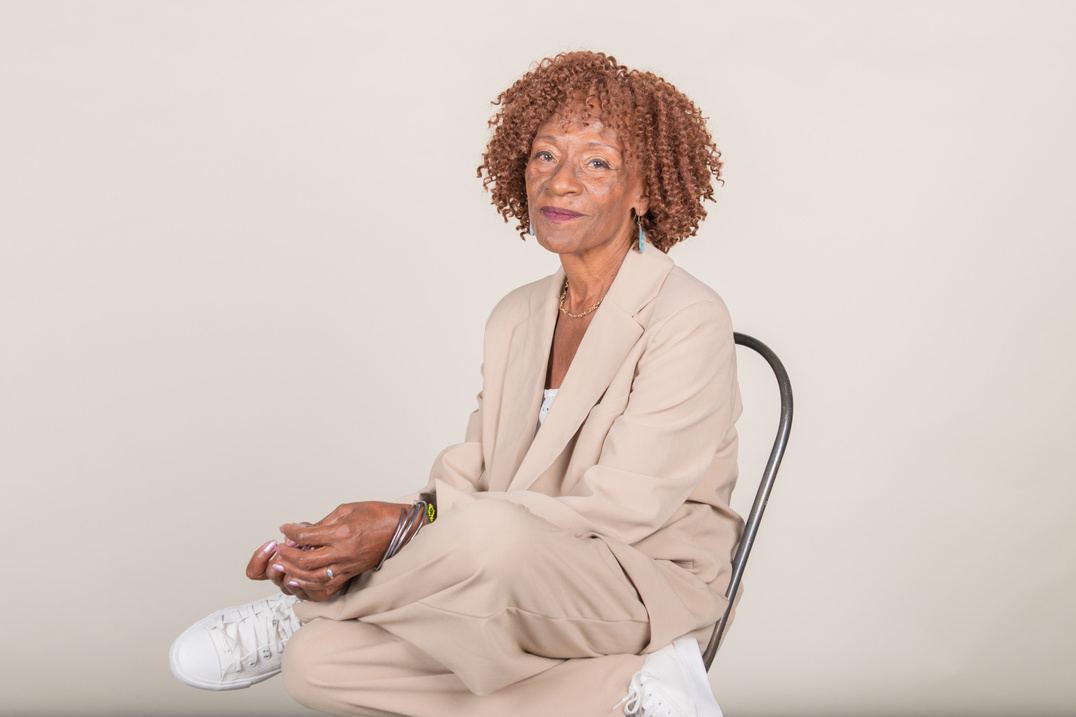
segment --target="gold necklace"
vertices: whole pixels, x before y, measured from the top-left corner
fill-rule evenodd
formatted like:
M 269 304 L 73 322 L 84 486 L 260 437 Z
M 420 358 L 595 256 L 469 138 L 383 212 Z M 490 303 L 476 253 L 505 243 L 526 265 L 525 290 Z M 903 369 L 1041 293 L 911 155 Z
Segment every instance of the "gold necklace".
M 591 308 L 579 314 L 572 314 L 565 309 L 564 304 L 568 289 L 568 280 L 566 279 L 560 300 L 559 309 L 570 318 L 575 319 L 582 318 L 598 309 L 604 299 L 604 296 Z

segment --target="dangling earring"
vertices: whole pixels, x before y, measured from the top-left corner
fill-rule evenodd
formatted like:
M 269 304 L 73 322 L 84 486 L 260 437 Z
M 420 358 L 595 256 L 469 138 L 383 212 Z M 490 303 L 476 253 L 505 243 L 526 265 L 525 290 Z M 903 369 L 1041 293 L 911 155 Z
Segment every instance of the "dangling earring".
M 534 230 L 533 223 L 529 223 L 529 234 L 533 237 L 535 233 Z
M 636 220 L 639 232 L 639 250 L 640 254 L 644 253 L 645 247 L 645 243 L 646 235 L 641 223 L 641 217 L 637 215 Z

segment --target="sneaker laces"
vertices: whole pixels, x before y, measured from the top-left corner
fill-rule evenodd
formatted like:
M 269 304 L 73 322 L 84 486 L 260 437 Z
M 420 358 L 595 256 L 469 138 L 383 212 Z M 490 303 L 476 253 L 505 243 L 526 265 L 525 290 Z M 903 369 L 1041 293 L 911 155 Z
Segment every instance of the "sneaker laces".
M 613 709 L 617 710 L 623 706 L 625 715 L 643 717 L 679 717 L 683 713 L 664 699 L 660 693 L 656 694 L 649 686 L 660 681 L 658 677 L 648 671 L 642 670 L 634 674 L 629 684 L 628 693 Z
M 272 657 L 274 648 L 279 655 L 283 650 L 286 642 L 301 624 L 291 608 L 296 598 L 280 596 L 259 601 L 230 610 L 219 616 L 208 629 L 218 654 L 223 676 L 230 668 L 238 673 L 243 671 L 243 663 L 252 668 L 258 664 L 259 658 L 268 660 Z
M 642 703 L 646 684 L 649 680 L 655 677 L 648 672 L 640 671 L 634 674 L 629 684 L 628 693 L 613 709 L 616 710 L 622 707 L 624 708 L 624 714 L 630 716 L 635 715 L 639 715 L 643 705 Z

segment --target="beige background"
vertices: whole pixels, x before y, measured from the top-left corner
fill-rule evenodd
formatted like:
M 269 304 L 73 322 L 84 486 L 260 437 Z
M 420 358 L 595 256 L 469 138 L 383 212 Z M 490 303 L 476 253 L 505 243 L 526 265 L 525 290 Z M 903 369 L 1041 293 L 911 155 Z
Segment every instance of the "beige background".
M 656 70 L 695 99 L 709 116 L 727 163 L 727 182 L 698 237 L 671 255 L 725 296 L 738 327 L 772 343 L 792 371 L 798 402 L 793 442 L 751 566 L 742 610 L 711 676 L 727 715 L 1056 715 L 1076 713 L 1073 605 L 1076 601 L 1076 541 L 1068 516 L 1076 499 L 1071 462 L 1076 172 L 1076 4 L 1039 2 L 582 3 L 147 2 L 0 2 L 0 524 L 6 534 L 0 647 L 0 712 L 7 714 L 301 714 L 277 681 L 231 695 L 198 692 L 171 680 L 165 654 L 174 635 L 208 611 L 265 593 L 241 575 L 247 556 L 284 521 L 319 518 L 342 500 L 394 497 L 421 484 L 435 452 L 459 438 L 479 384 L 480 336 L 487 312 L 506 290 L 553 271 L 555 261 L 501 223 L 474 177 L 494 97 L 537 59 L 564 49 L 601 48 L 629 65 Z M 755 480 L 774 419 L 776 395 L 761 367 L 743 358 L 745 472 Z

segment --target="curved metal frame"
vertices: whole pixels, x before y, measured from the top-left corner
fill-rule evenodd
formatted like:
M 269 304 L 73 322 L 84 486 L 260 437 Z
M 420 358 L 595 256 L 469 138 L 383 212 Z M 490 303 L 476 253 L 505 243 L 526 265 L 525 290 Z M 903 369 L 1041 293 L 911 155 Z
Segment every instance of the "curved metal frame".
M 763 513 L 766 507 L 789 437 L 793 413 L 793 400 L 790 379 L 783 365 L 775 353 L 759 340 L 745 334 L 735 333 L 734 338 L 736 344 L 749 348 L 760 354 L 768 363 L 776 376 L 779 386 L 781 404 L 780 419 L 776 438 L 751 510 L 745 523 L 745 528 L 732 563 L 732 574 L 726 594 L 728 605 L 725 612 L 718 622 L 703 655 L 704 665 L 709 670 L 721 641 Z

